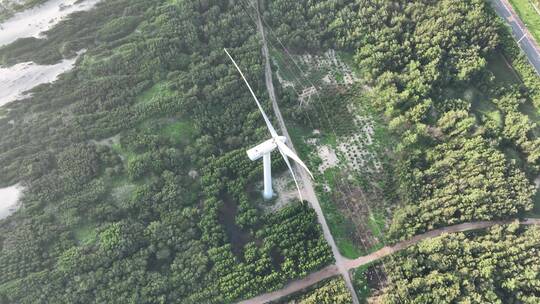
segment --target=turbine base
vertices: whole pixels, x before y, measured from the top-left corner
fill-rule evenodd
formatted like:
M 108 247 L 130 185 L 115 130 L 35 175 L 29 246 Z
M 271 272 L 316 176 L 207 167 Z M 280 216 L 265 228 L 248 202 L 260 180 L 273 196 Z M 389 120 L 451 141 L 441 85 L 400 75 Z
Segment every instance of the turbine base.
M 273 192 L 269 192 L 269 193 L 263 191 L 263 198 L 266 200 L 270 200 L 274 198 L 274 194 Z

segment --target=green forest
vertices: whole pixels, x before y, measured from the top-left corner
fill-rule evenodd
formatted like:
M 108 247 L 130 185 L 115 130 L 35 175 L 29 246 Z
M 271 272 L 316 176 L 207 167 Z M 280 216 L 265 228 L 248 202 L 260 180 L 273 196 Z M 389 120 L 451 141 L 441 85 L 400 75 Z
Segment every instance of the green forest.
M 288 280 L 300 277 L 331 263 L 333 259 L 311 209 L 299 202 L 268 216 L 263 216 L 252 201 L 261 198 L 246 191 L 260 170 L 245 155 L 245 147 L 261 140 L 266 133 L 251 98 L 222 51 L 224 46 L 231 50 L 241 65 L 250 68 L 247 73 L 259 96 L 264 97 L 260 45 L 254 27 L 241 4 L 219 1 L 102 1 L 94 10 L 74 14 L 47 32 L 47 39 L 26 38 L 0 49 L 1 62 L 9 64 L 31 60 L 40 63 L 53 63 L 82 49 L 87 52 L 78 59 L 76 68 L 54 83 L 34 88 L 32 97 L 8 105 L 7 115 L 0 119 L 3 131 L 0 136 L 0 185 L 22 181 L 25 187 L 22 210 L 1 224 L 0 255 L 0 299 L 7 303 L 78 303 L 99 302 L 156 303 L 225 303 L 279 288 Z
M 282 288 L 285 284 L 334 263 L 333 254 L 308 203 L 297 201 L 273 213 L 264 212 L 257 184 L 262 178 L 261 163 L 249 161 L 244 150 L 268 138 L 267 130 L 252 99 L 222 48 L 227 48 L 242 67 L 260 100 L 269 100 L 264 82 L 264 60 L 255 20 L 254 2 L 207 0 L 101 0 L 93 10 L 74 13 L 46 32 L 46 38 L 23 38 L 0 48 L 0 64 L 7 66 L 29 61 L 47 65 L 80 55 L 73 70 L 61 75 L 57 81 L 34 88 L 31 95 L 2 107 L 0 117 L 0 187 L 23 184 L 22 208 L 0 224 L 0 303 L 231 303 Z M 540 80 L 502 22 L 484 0 L 323 0 L 265 0 L 258 4 L 261 14 L 273 37 L 295 54 L 321 53 L 330 48 L 353 54 L 352 64 L 361 74 L 362 86 L 355 86 L 346 99 L 334 98 L 325 109 L 338 112 L 356 97 L 369 101 L 397 142 L 391 149 L 395 184 L 387 188 L 393 203 L 384 238 L 390 244 L 436 228 L 473 221 L 539 217 L 540 198 L 533 183 L 540 171 Z M 538 303 L 540 291 L 539 229 L 512 224 L 483 231 L 446 235 L 420 243 L 384 260 L 387 277 L 382 299 L 386 303 Z M 335 278 L 282 303 L 350 303 L 350 297 L 342 281 Z M 278 97 L 282 111 L 298 125 L 310 118 L 298 113 L 293 96 L 277 85 Z M 284 171 L 286 166 L 275 157 L 273 171 Z M 308 115 L 320 115 L 321 108 L 307 109 Z M 270 103 L 264 102 L 267 113 L 272 113 Z
M 406 299 L 412 303 L 458 303 L 462 302 L 475 303 L 536 303 L 540 302 L 538 283 L 538 265 L 540 264 L 538 250 L 538 240 L 540 236 L 540 228 L 523 229 L 517 223 L 506 226 L 498 226 L 485 232 L 471 235 L 459 234 L 448 235 L 423 242 L 391 258 L 388 264 L 391 284 L 385 294 L 384 303 L 402 303 Z

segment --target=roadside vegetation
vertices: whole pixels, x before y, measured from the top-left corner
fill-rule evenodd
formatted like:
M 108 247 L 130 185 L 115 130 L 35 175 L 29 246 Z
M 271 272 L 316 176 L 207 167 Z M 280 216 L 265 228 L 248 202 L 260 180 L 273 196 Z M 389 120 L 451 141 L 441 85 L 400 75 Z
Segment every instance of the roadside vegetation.
M 352 298 L 342 278 L 337 277 L 325 280 L 303 291 L 283 298 L 277 301 L 270 303 L 277 304 L 352 304 Z
M 540 41 L 540 3 L 536 0 L 509 0 L 509 1 L 520 18 L 525 24 L 538 44 Z

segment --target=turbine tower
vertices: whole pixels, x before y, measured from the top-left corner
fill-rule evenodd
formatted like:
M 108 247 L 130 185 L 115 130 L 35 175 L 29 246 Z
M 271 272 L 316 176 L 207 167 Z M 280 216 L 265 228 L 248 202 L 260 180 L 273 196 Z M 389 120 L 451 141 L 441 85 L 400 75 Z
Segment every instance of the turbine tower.
M 303 201 L 298 182 L 295 175 L 288 158 L 292 159 L 308 172 L 311 178 L 314 177 L 302 160 L 285 144 L 286 140 L 286 137 L 278 135 L 275 129 L 272 125 L 250 85 L 238 65 L 226 49 L 224 49 L 226 53 L 231 60 L 246 84 L 258 107 L 268 128 L 271 138 L 251 149 L 247 151 L 248 156 L 253 162 L 263 157 L 264 183 L 263 197 L 266 199 L 271 199 L 274 195 L 272 187 L 271 166 L 271 152 L 277 149 L 281 154 L 291 173 L 299 193 L 300 200 Z

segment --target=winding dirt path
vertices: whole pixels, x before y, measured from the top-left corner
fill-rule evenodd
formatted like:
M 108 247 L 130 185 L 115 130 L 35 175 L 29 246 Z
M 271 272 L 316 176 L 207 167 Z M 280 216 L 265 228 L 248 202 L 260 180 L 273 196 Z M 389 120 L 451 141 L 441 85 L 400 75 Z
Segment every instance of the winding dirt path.
M 410 239 L 400 242 L 392 246 L 387 246 L 368 255 L 360 257 L 354 260 L 343 258 L 345 260 L 344 264 L 347 271 L 365 265 L 402 250 L 410 246 L 418 243 L 424 240 L 434 238 L 444 234 L 463 232 L 484 229 L 497 225 L 506 224 L 510 224 L 514 220 L 503 220 L 499 221 L 492 221 L 470 222 L 446 227 L 434 230 L 415 236 Z M 332 265 L 313 273 L 302 279 L 291 282 L 282 289 L 255 297 L 244 301 L 239 302 L 239 304 L 260 304 L 270 302 L 291 294 L 302 290 L 321 281 L 337 275 L 341 274 L 336 265 Z M 540 219 L 526 219 L 520 222 L 521 225 L 540 225 Z

